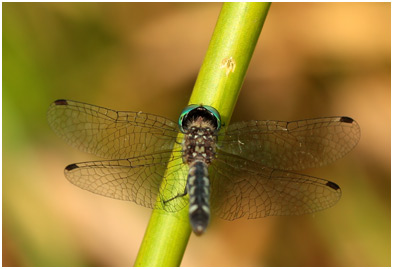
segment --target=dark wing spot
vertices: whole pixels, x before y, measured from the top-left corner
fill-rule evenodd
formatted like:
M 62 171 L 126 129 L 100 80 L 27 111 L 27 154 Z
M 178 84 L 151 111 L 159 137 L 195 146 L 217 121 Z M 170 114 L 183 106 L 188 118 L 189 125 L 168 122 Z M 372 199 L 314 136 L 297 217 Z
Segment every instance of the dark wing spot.
M 341 189 L 340 188 L 336 183 L 329 181 L 326 183 L 326 187 L 327 186 L 335 190 Z
M 76 164 L 72 164 L 68 165 L 65 169 L 65 170 L 69 171 L 73 170 L 77 168 L 78 168 L 80 167 Z
M 352 118 L 348 117 L 341 117 L 340 120 L 340 122 L 351 123 L 354 121 Z
M 61 99 L 57 100 L 54 102 L 56 105 L 68 105 L 68 104 L 67 100 Z

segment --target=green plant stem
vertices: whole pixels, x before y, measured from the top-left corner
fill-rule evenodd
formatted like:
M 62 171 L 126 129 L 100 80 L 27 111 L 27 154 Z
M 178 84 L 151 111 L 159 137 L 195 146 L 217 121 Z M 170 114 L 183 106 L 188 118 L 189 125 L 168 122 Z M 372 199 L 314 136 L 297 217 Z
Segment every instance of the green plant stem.
M 219 111 L 224 125 L 228 124 L 241 88 L 246 72 L 269 8 L 271 3 L 224 3 L 205 58 L 192 93 L 189 104 L 200 104 L 213 106 Z M 153 210 L 145 235 L 134 266 L 179 266 L 181 262 L 191 231 L 188 216 L 188 206 L 176 213 L 170 213 L 163 210 Z

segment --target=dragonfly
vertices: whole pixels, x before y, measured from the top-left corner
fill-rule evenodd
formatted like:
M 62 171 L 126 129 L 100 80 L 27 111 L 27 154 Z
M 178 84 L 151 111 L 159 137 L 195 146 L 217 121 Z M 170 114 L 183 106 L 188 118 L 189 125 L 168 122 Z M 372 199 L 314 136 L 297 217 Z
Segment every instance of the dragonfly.
M 103 160 L 76 163 L 68 165 L 64 170 L 65 176 L 71 183 L 85 190 L 107 197 L 134 202 L 136 204 L 169 212 L 176 212 L 188 206 L 190 223 L 195 235 L 202 235 L 210 222 L 211 212 L 224 220 L 233 220 L 244 217 L 251 219 L 273 216 L 301 215 L 316 212 L 330 207 L 337 203 L 341 196 L 341 189 L 337 184 L 331 181 L 294 172 L 300 170 L 317 167 L 331 163 L 347 154 L 356 146 L 360 138 L 360 128 L 357 122 L 349 117 L 328 117 L 294 121 L 255 120 L 235 123 L 224 126 L 219 113 L 214 107 L 203 105 L 189 105 L 181 113 L 177 123 L 164 117 L 143 112 L 117 111 L 80 102 L 60 99 L 52 103 L 48 109 L 47 116 L 50 127 L 69 144 L 81 150 L 103 158 Z

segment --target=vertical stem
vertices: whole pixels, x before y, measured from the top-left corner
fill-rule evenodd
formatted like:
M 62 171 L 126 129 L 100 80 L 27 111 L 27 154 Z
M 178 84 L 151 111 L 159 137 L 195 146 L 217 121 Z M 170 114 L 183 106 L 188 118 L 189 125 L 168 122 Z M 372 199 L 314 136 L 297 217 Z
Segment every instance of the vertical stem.
M 252 55 L 271 3 L 224 3 L 205 58 L 192 93 L 189 104 L 201 104 L 213 106 L 219 111 L 224 124 L 228 124 L 231 116 Z M 171 213 L 160 210 L 153 210 L 152 215 L 134 266 L 179 266 L 181 262 L 191 231 L 188 216 L 188 207 L 178 212 Z

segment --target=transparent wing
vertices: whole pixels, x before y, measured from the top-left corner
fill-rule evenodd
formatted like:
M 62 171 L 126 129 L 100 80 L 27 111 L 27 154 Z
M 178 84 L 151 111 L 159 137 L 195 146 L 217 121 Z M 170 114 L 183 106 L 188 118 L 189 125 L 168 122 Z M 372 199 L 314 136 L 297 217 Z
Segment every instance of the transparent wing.
M 111 159 L 117 159 L 130 158 L 156 152 L 168 150 L 172 149 L 177 136 L 177 125 L 168 119 L 150 114 L 139 112 L 120 112 L 88 104 L 66 100 L 57 100 L 50 105 L 47 114 L 49 124 L 56 133 L 70 144 L 83 151 L 94 154 L 101 157 Z
M 258 121 L 240 122 L 229 125 L 226 131 L 219 135 L 218 141 L 221 150 L 254 161 L 271 168 L 285 170 L 299 170 L 324 165 L 332 162 L 342 157 L 356 146 L 360 138 L 360 128 L 356 121 L 347 117 L 329 117 L 325 118 L 313 119 L 289 122 L 279 121 Z
M 184 193 L 187 176 L 187 165 L 183 165 L 181 157 L 173 157 L 171 152 L 166 152 L 126 159 L 85 162 L 68 165 L 65 169 L 65 175 L 68 180 L 75 185 L 83 189 L 94 193 L 112 198 L 134 202 L 137 204 L 150 208 L 159 208 L 168 211 L 177 211 L 183 208 L 188 202 L 186 197 L 179 197 L 166 204 L 162 203 L 180 194 Z M 164 181 L 165 190 L 160 192 L 160 185 Z M 165 173 L 167 166 L 169 170 Z
M 232 220 L 243 217 L 252 218 L 259 218 L 268 216 L 291 215 L 301 215 L 319 211 L 332 206 L 341 198 L 341 191 L 338 185 L 333 182 L 313 177 L 265 167 L 259 164 L 230 154 L 219 152 L 219 157 L 212 164 L 210 168 L 212 209 L 213 213 L 226 220 Z

